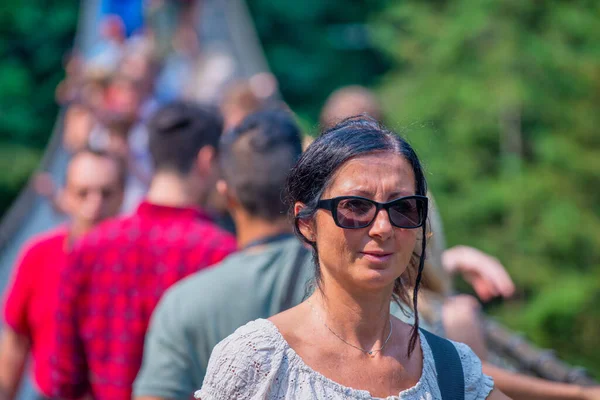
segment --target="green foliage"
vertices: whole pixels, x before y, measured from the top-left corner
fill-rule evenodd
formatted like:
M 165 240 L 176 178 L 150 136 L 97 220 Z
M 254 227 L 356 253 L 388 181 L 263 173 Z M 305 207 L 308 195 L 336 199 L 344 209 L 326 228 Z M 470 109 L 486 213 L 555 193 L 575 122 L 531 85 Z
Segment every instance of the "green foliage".
M 587 1 L 555 1 L 541 2 L 512 0 L 454 1 L 415 0 L 394 3 L 374 21 L 373 30 L 384 51 L 396 61 L 396 67 L 386 75 L 381 91 L 388 118 L 395 126 L 408 126 L 405 132 L 425 161 L 431 188 L 440 207 L 450 244 L 469 244 L 494 254 L 507 266 L 521 290 L 521 300 L 500 313 L 508 325 L 527 332 L 541 345 L 557 349 L 560 357 L 587 366 L 600 377 L 600 355 L 598 351 L 600 332 L 600 314 L 595 306 L 600 288 L 600 138 L 597 131 L 600 121 L 600 46 L 599 3 Z
M 44 1 L 34 0 L 18 5 L 14 2 L 3 2 L 0 6 L 0 89 L 0 162 L 2 166 L 0 177 L 0 216 L 15 197 L 28 176 L 38 163 L 41 153 L 51 133 L 57 114 L 58 108 L 54 101 L 54 90 L 63 76 L 61 64 L 62 58 L 72 45 L 78 10 L 78 2 L 63 0 Z
M 534 341 L 544 347 L 554 349 L 560 354 L 568 354 L 569 360 L 578 365 L 589 365 L 592 369 L 594 365 L 591 361 L 600 359 L 600 349 L 597 344 L 597 328 L 600 323 L 600 313 L 596 305 L 600 298 L 600 285 L 598 279 L 583 279 L 578 275 L 574 274 L 570 276 L 563 274 L 559 283 L 555 282 L 542 288 L 529 302 L 528 307 L 523 307 L 520 313 L 513 307 L 508 307 L 499 314 L 529 334 Z
M 5 210 L 9 208 L 14 198 L 27 181 L 31 173 L 37 166 L 41 155 L 41 151 L 20 145 L 3 145 L 0 149 L 0 171 L 3 171 L 0 175 L 0 209 Z
M 374 83 L 379 76 L 389 68 L 389 63 L 382 53 L 374 48 L 365 23 L 367 15 L 382 9 L 385 2 L 381 0 L 365 2 L 352 1 L 348 2 L 312 0 L 291 3 L 286 0 L 255 0 L 247 2 L 262 43 L 270 67 L 278 79 L 283 97 L 290 104 L 303 121 L 311 121 L 306 124 L 313 127 L 317 123 L 319 112 L 327 96 L 338 87 L 351 84 L 369 85 Z

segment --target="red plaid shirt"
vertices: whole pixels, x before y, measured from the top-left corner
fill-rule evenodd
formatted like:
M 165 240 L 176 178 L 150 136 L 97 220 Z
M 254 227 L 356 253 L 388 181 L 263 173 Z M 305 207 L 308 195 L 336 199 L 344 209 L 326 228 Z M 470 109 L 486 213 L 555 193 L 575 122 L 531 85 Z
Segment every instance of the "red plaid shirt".
M 218 262 L 237 248 L 234 237 L 218 228 L 203 214 L 196 209 L 175 208 L 142 203 L 134 215 L 104 223 L 78 243 L 69 258 L 60 283 L 57 317 L 56 351 L 51 361 L 52 396 L 63 399 L 76 399 L 89 392 L 98 400 L 130 400 L 132 386 L 142 361 L 144 338 L 151 315 L 159 299 L 166 289 L 179 280 L 195 272 Z

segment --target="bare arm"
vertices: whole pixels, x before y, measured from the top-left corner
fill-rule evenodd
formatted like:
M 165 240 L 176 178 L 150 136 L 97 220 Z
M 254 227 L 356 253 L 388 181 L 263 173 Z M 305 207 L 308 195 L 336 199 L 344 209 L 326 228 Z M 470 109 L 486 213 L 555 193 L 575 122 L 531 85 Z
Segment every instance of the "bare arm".
M 490 394 L 487 398 L 487 400 L 511 400 L 511 398 L 507 396 L 498 389 L 496 387 Z
M 492 376 L 497 387 L 515 400 L 583 400 L 600 399 L 600 388 L 584 388 L 579 385 L 555 382 L 511 372 L 492 365 L 483 361 L 483 370 L 485 374 Z
M 18 333 L 6 326 L 0 336 L 0 400 L 13 400 L 19 387 L 27 361 L 30 348 L 30 341 L 26 336 Z
M 482 363 L 484 373 L 493 377 L 496 387 L 516 400 L 600 400 L 600 391 L 597 387 L 587 388 L 572 384 L 554 382 L 509 371 L 483 361 Z M 486 355 L 485 342 L 478 314 L 480 308 L 475 305 L 475 301 L 464 296 L 460 296 L 455 299 L 448 300 L 444 305 L 443 320 L 448 338 L 465 343 L 471 347 L 481 359 L 485 360 Z

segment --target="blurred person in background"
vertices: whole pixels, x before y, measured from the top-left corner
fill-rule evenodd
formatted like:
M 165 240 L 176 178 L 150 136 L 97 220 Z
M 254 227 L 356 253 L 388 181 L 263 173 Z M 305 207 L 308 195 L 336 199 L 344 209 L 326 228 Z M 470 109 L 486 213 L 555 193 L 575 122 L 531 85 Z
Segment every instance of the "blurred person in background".
M 110 73 L 114 73 L 124 53 L 126 38 L 125 26 L 120 16 L 116 15 L 105 15 L 102 20 L 99 27 L 97 41 L 84 55 L 85 61 L 87 68 L 101 69 Z
M 210 218 L 198 205 L 204 203 L 216 180 L 217 147 L 222 128 L 222 119 L 215 110 L 183 102 L 175 102 L 159 108 L 148 124 L 150 149 L 155 171 L 146 200 L 140 204 L 134 214 L 102 224 L 78 243 L 69 257 L 61 282 L 57 318 L 58 329 L 51 364 L 53 397 L 70 400 L 89 394 L 96 400 L 130 400 L 133 382 L 141 364 L 144 338 L 152 311 L 165 290 L 184 277 L 217 263 L 237 248 L 235 238 L 217 227 Z
M 63 65 L 65 72 L 65 77 L 57 86 L 55 93 L 55 99 L 58 104 L 64 105 L 76 100 L 79 96 L 82 84 L 83 70 L 83 58 L 78 51 L 72 50 L 63 57 Z
M 103 109 L 105 102 L 105 91 L 109 81 L 110 75 L 106 71 L 102 70 L 85 69 L 84 72 L 85 75 L 82 81 L 81 87 L 79 95 L 79 100 L 83 102 L 95 112 L 93 113 L 100 113 Z
M 132 128 L 134 121 L 123 115 L 115 114 L 105 116 L 105 118 L 101 125 L 99 124 L 94 128 L 90 135 L 90 146 L 108 151 L 118 155 L 125 160 L 128 172 L 124 198 L 121 210 L 124 213 L 130 213 L 136 208 L 146 195 L 151 181 L 151 169 L 140 163 L 133 150 L 131 140 Z
M 114 74 L 105 75 L 106 71 L 97 71 L 100 75 L 87 76 L 86 86 L 91 92 L 82 91 L 82 100 L 69 106 L 66 117 L 63 143 L 68 150 L 73 151 L 85 145 L 117 153 L 126 159 L 129 171 L 123 212 L 132 212 L 147 192 L 152 170 L 148 146 L 148 138 L 146 126 L 149 116 L 159 106 L 152 95 L 155 66 L 149 59 L 149 53 L 142 42 L 134 45 L 133 52 L 124 56 Z
M 63 145 L 66 150 L 72 153 L 74 153 L 88 146 L 89 139 L 89 135 L 97 121 L 93 110 L 82 102 L 73 102 L 68 107 L 64 115 L 63 132 Z
M 596 400 L 600 399 L 599 388 L 586 388 L 576 385 L 558 383 L 511 372 L 487 362 L 488 352 L 481 319 L 480 303 L 472 295 L 455 295 L 452 286 L 452 276 L 461 275 L 465 281 L 471 285 L 480 299 L 486 302 L 497 296 L 508 298 L 515 292 L 514 284 L 504 267 L 496 258 L 472 247 L 460 245 L 447 249 L 445 244 L 442 221 L 430 193 L 431 203 L 429 216 L 432 234 L 428 244 L 427 266 L 424 270 L 422 300 L 419 311 L 423 314 L 428 329 L 441 336 L 468 344 L 482 361 L 484 373 L 492 376 L 502 392 L 516 400 L 566 399 Z M 321 114 L 320 121 L 324 127 L 330 126 L 350 116 L 365 113 L 381 117 L 382 113 L 380 104 L 375 95 L 366 88 L 359 86 L 348 86 L 333 92 L 327 100 Z M 393 307 L 392 312 L 400 318 L 404 319 L 400 310 Z
M 370 90 L 364 87 L 356 85 L 351 85 L 336 90 L 328 97 L 322 109 L 320 117 L 320 123 L 322 128 L 331 127 L 349 117 L 364 113 L 379 121 L 382 121 L 382 114 L 381 107 L 377 98 Z
M 103 220 L 116 215 L 121 205 L 126 171 L 121 160 L 112 154 L 85 149 L 75 153 L 66 170 L 66 183 L 61 195 L 62 207 L 70 219 L 67 224 L 33 238 L 25 245 L 14 271 L 12 283 L 7 291 L 4 307 L 4 328 L 0 336 L 0 399 L 13 399 L 21 381 L 30 354 L 33 362 L 32 374 L 36 389 L 41 398 L 51 396 L 49 359 L 53 351 L 52 343 L 56 330 L 54 315 L 58 298 L 58 281 L 61 271 L 66 264 L 67 256 L 76 241 Z
M 189 399 L 194 390 L 201 386 L 212 349 L 221 340 L 249 321 L 261 317 L 266 318 L 301 302 L 306 291 L 306 283 L 313 275 L 311 254 L 294 235 L 282 198 L 282 192 L 288 172 L 301 154 L 300 132 L 291 114 L 282 110 L 265 110 L 250 115 L 239 125 L 222 136 L 220 147 L 220 161 L 222 176 L 219 186 L 236 225 L 236 235 L 240 251 L 222 261 L 217 267 L 192 275 L 169 289 L 154 312 L 144 348 L 144 362 L 134 386 L 136 400 Z M 237 294 L 234 302 L 231 298 L 232 293 Z
M 225 120 L 225 131 L 231 130 L 243 121 L 245 117 L 266 107 L 269 103 L 270 98 L 275 94 L 276 88 L 276 81 L 272 74 L 263 73 L 255 75 L 247 80 L 234 81 L 225 87 L 220 104 L 220 108 Z M 210 212 L 217 218 L 220 225 L 231 232 L 235 232 L 235 227 L 227 208 L 225 197 L 215 188 L 210 194 L 206 205 Z
M 382 121 L 382 111 L 379 102 L 374 94 L 367 88 L 357 85 L 350 85 L 338 89 L 330 94 L 322 108 L 319 118 L 319 122 L 322 129 L 331 127 L 349 117 L 362 114 L 365 114 L 379 121 Z M 303 144 L 305 150 L 312 142 L 314 138 L 308 135 L 304 137 Z
M 247 81 L 236 81 L 231 83 L 225 88 L 221 102 L 221 108 L 225 121 L 225 130 L 231 129 L 240 123 L 245 117 L 261 108 L 265 105 L 265 99 L 258 96 L 252 85 Z
M 128 120 L 133 123 L 138 117 L 138 113 L 143 100 L 143 95 L 141 79 L 137 79 L 123 74 L 116 74 L 111 77 L 107 86 L 104 92 L 104 103 L 102 107 L 102 114 L 117 115 L 121 118 Z
M 202 2 L 201 0 L 150 0 L 145 3 L 145 17 L 150 33 L 155 44 L 155 57 L 160 60 L 164 60 L 176 48 L 183 44 L 185 52 L 196 57 L 199 51 L 199 44 L 196 27 Z
M 144 0 L 101 0 L 101 14 L 105 16 L 108 15 L 118 15 L 122 21 L 124 29 L 124 33 L 127 38 L 134 34 L 139 32 L 144 26 L 143 6 Z
M 122 212 L 130 212 L 136 207 L 146 194 L 151 177 L 149 170 L 141 167 L 131 148 L 130 135 L 134 120 L 125 114 L 113 113 L 107 113 L 103 116 L 98 117 L 87 107 L 77 103 L 70 106 L 66 112 L 63 135 L 63 144 L 68 151 L 75 152 L 84 148 L 88 148 L 113 154 L 122 159 L 126 167 L 126 176 L 125 195 L 122 204 Z M 33 179 L 33 188 L 38 194 L 47 198 L 51 203 L 55 211 L 61 213 L 66 213 L 62 201 L 61 191 L 57 188 L 50 174 L 43 172 L 36 175 Z
M 112 98 L 112 106 L 106 108 L 106 112 L 121 116 L 133 117 L 131 126 L 127 133 L 128 164 L 130 171 L 123 208 L 123 212 L 133 212 L 147 192 L 153 171 L 151 158 L 148 146 L 148 134 L 147 125 L 151 115 L 157 110 L 161 103 L 156 94 L 155 90 L 156 86 L 155 81 L 158 71 L 158 65 L 151 59 L 151 46 L 144 37 L 130 44 L 130 51 L 124 57 L 119 67 L 119 78 L 125 85 L 116 85 Z

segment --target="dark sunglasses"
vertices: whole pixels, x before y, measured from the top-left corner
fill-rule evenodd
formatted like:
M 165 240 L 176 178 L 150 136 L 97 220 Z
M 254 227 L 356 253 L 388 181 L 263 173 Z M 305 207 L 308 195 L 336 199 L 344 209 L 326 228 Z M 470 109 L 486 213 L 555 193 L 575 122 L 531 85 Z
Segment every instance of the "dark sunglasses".
M 329 210 L 337 226 L 347 229 L 357 229 L 366 227 L 373 223 L 381 209 L 386 210 L 391 224 L 397 228 L 412 229 L 422 227 L 427 217 L 428 199 L 426 196 L 414 195 L 399 198 L 389 202 L 381 203 L 366 198 L 355 196 L 343 196 L 324 200 L 320 200 L 317 204 L 318 208 Z

